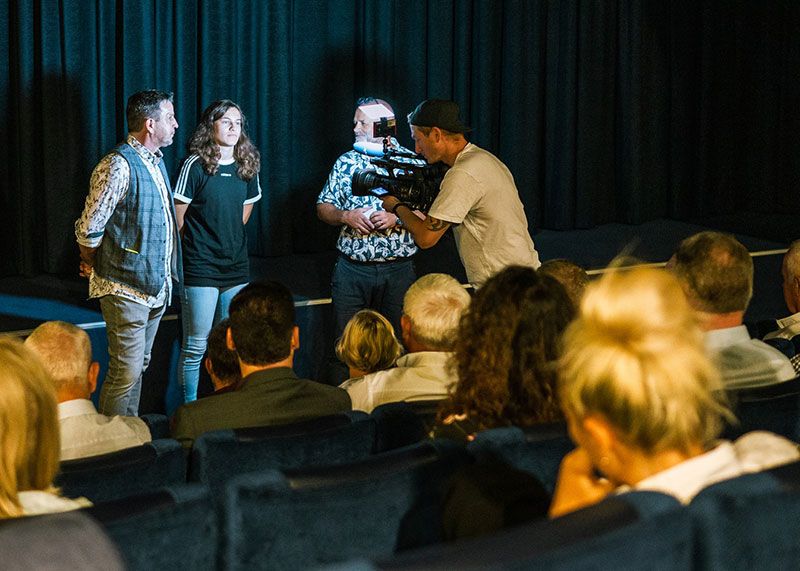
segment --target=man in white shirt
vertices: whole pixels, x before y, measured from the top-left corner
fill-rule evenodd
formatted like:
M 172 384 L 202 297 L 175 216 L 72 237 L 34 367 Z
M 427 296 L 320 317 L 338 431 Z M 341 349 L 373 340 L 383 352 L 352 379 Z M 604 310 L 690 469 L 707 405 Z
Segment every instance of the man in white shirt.
M 39 356 L 54 382 L 58 405 L 61 439 L 61 461 L 104 454 L 150 442 L 151 434 L 146 424 L 140 418 L 120 416 L 106 416 L 98 413 L 89 397 L 96 387 L 100 364 L 91 360 L 91 345 L 88 335 L 81 329 L 71 324 L 59 321 L 51 321 L 39 325 L 25 341 L 25 345 Z
M 456 378 L 448 366 L 461 314 L 470 304 L 470 296 L 455 279 L 448 275 L 435 273 L 426 275 L 414 282 L 405 294 L 401 322 L 402 339 L 408 353 L 398 359 L 395 367 L 346 382 L 342 386 L 350 396 L 354 410 L 370 412 L 379 405 L 392 402 L 445 399 L 449 387 Z
M 795 240 L 791 244 L 783 257 L 783 264 L 781 268 L 781 276 L 783 280 L 783 298 L 786 302 L 786 306 L 792 314 L 787 317 L 770 322 L 773 329 L 764 335 L 764 339 L 791 339 L 800 334 L 800 240 Z
M 735 389 L 771 385 L 793 379 L 795 375 L 791 362 L 783 353 L 759 340 L 751 339 L 743 323 L 743 317 L 752 296 L 753 284 L 753 262 L 746 248 L 730 234 L 707 231 L 693 235 L 681 242 L 669 265 L 680 280 L 689 301 L 698 314 L 701 321 L 701 326 L 706 332 L 706 345 L 720 368 L 726 389 Z
M 777 329 L 766 334 L 763 338 L 764 340 L 777 339 L 782 339 L 793 341 L 796 348 L 800 348 L 800 298 L 800 240 L 795 240 L 790 245 L 784 257 L 782 265 L 782 285 L 785 301 L 788 309 L 792 314 L 785 318 L 776 320 Z M 800 352 L 790 359 L 797 375 L 800 376 Z

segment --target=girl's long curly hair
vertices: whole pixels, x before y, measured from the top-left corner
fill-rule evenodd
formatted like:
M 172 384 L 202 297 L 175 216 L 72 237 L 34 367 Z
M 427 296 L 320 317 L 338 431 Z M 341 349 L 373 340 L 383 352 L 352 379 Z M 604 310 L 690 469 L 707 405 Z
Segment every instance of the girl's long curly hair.
M 575 308 L 563 286 L 553 278 L 526 267 L 511 266 L 492 277 L 476 293 L 470 306 L 461 318 L 455 349 L 454 366 L 459 381 L 451 387 L 449 397 L 443 401 L 438 412 L 439 422 L 451 415 L 464 415 L 481 430 L 501 426 L 527 426 L 563 420 L 556 389 L 556 362 L 559 356 L 561 334 L 575 316 Z
M 200 121 L 187 145 L 188 152 L 199 156 L 205 172 L 213 176 L 217 172 L 219 167 L 218 162 L 221 156 L 218 144 L 214 138 L 214 122 L 218 120 L 231 108 L 235 108 L 241 113 L 242 125 L 240 137 L 234 148 L 233 156 L 238 166 L 237 173 L 242 180 L 248 182 L 256 176 L 260 169 L 260 153 L 251 141 L 246 132 L 246 119 L 239 106 L 231 100 L 223 99 L 212 102 L 204 111 Z

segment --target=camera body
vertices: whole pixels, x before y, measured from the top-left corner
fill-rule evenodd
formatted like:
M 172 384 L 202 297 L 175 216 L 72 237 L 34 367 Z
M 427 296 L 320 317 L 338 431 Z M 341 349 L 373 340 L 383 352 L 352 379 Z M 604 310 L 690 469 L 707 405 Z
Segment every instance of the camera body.
M 352 194 L 356 196 L 382 196 L 391 195 L 408 204 L 413 208 L 424 212 L 428 211 L 439 192 L 440 184 L 448 168 L 444 163 L 427 164 L 414 154 L 395 151 L 389 151 L 382 156 L 374 158 L 370 161 L 375 168 L 366 169 L 354 172 L 352 178 Z M 377 168 L 383 169 L 387 174 L 378 173 Z

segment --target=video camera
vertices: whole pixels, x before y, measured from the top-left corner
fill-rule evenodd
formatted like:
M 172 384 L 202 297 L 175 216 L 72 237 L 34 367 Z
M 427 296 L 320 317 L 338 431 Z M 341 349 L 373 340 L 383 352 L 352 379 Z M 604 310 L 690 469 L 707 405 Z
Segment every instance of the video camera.
M 378 103 L 371 105 L 363 106 L 359 109 L 372 121 L 373 129 L 371 135 L 372 139 L 383 138 L 382 153 L 380 144 L 360 142 L 353 146 L 358 150 L 374 156 L 369 162 L 375 167 L 354 172 L 352 178 L 352 193 L 356 196 L 380 196 L 391 195 L 421 211 L 428 211 L 438 193 L 441 181 L 448 167 L 441 162 L 430 166 L 420 157 L 411 153 L 397 151 L 391 149 L 391 139 L 396 133 L 396 119 L 389 109 L 382 104 Z
M 379 197 L 391 195 L 408 204 L 413 208 L 425 212 L 429 210 L 439 191 L 440 184 L 448 168 L 444 163 L 437 163 L 432 165 L 422 162 L 408 162 L 408 159 L 420 159 L 416 155 L 397 151 L 390 151 L 379 157 L 374 158 L 370 161 L 375 167 L 384 169 L 387 174 L 382 174 L 373 168 L 354 172 L 352 178 L 352 194 L 356 196 L 367 196 L 371 195 Z

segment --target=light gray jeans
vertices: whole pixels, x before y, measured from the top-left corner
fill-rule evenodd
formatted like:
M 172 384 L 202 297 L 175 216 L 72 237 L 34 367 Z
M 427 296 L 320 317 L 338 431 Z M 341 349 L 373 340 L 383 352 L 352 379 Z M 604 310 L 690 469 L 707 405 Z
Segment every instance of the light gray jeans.
M 141 391 L 142 376 L 150 361 L 151 351 L 158 327 L 166 308 L 166 304 L 153 309 L 122 297 L 110 295 L 100 298 L 101 311 L 106 324 L 109 360 L 108 371 L 101 390 L 99 401 L 99 412 L 106 415 L 116 415 L 137 416 Z

